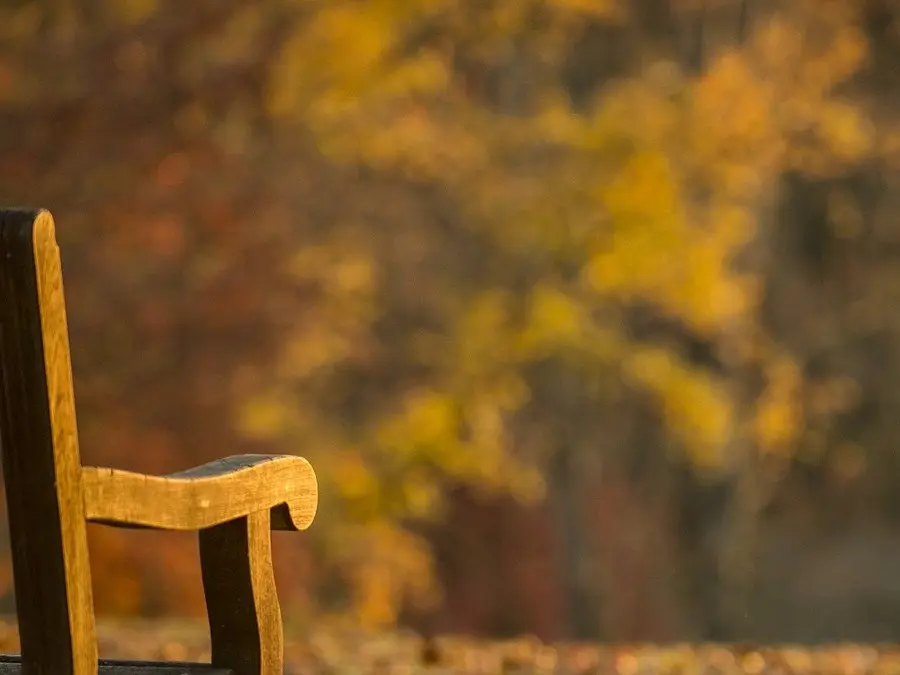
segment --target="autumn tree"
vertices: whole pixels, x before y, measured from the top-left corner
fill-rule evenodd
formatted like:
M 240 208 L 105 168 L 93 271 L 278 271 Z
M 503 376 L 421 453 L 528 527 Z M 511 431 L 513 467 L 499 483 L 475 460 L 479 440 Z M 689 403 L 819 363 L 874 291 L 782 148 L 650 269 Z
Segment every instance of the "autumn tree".
M 635 456 L 636 410 L 650 410 L 667 441 L 640 452 L 682 457 L 703 475 L 725 476 L 733 490 L 718 559 L 721 605 L 711 610 L 724 624 L 735 625 L 767 494 L 804 432 L 810 394 L 796 345 L 767 321 L 777 233 L 773 216 L 785 174 L 840 173 L 870 157 L 877 143 L 865 108 L 839 95 L 866 61 L 859 4 L 846 0 L 784 3 L 551 0 L 313 2 L 197 0 L 187 8 L 162 0 L 95 3 L 5 3 L 0 10 L 0 39 L 10 55 L 0 62 L 0 170 L 3 200 L 44 204 L 58 211 L 70 299 L 85 458 L 157 472 L 221 454 L 222 446 L 294 451 L 310 458 L 321 478 L 322 505 L 306 557 L 283 558 L 289 579 L 316 579 L 316 601 L 354 610 L 367 625 L 390 624 L 408 601 L 426 605 L 438 599 L 428 544 L 418 524 L 440 519 L 454 484 L 551 502 L 560 533 L 572 635 L 596 635 L 603 592 L 583 502 L 600 472 L 621 471 Z M 184 570 L 163 597 L 158 559 L 184 560 L 188 539 L 160 552 L 151 542 L 125 548 L 118 533 L 96 534 L 98 564 L 122 566 L 121 583 L 97 601 L 116 611 L 162 611 L 154 602 L 198 604 L 197 577 Z M 296 613 L 304 603 L 301 584 L 292 583 Z

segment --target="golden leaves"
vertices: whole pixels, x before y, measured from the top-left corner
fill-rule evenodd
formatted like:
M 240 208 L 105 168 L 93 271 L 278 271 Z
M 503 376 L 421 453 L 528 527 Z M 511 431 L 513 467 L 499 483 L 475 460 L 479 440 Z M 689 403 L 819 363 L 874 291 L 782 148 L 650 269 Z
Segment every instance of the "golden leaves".
M 564 351 L 580 345 L 586 335 L 591 323 L 585 313 L 585 307 L 571 296 L 548 284 L 540 284 L 533 290 L 532 294 L 529 318 L 520 335 L 519 342 L 522 353 L 531 357 L 549 351 Z
M 704 468 L 718 468 L 722 465 L 724 447 L 731 433 L 734 420 L 734 403 L 728 393 L 725 383 L 699 369 L 688 366 L 663 349 L 650 347 L 645 348 L 637 347 L 628 356 L 624 364 L 625 373 L 637 384 L 648 388 L 658 395 L 667 421 L 682 440 L 693 462 Z
M 404 38 L 401 28 L 403 20 L 415 21 L 416 13 L 413 4 L 393 12 L 386 11 L 385 3 L 374 2 L 363 5 L 330 5 L 316 11 L 309 22 L 300 24 L 280 54 L 269 82 L 269 112 L 276 117 L 306 118 L 327 133 L 333 119 L 351 125 L 368 122 L 367 128 L 374 131 L 384 126 L 383 114 L 391 115 L 398 102 L 411 95 L 425 95 L 444 90 L 449 82 L 444 60 L 437 51 L 424 50 L 405 60 L 397 60 L 392 53 Z
M 240 407 L 237 425 L 239 430 L 248 437 L 263 440 L 270 440 L 278 437 L 285 431 L 289 410 L 283 401 L 271 395 L 258 395 L 248 399 Z
M 382 446 L 405 451 L 432 452 L 456 436 L 456 430 L 459 423 L 455 402 L 447 396 L 434 391 L 421 390 L 410 393 L 405 399 L 400 414 L 388 419 L 379 431 L 378 440 Z
M 862 111 L 852 103 L 833 99 L 820 107 L 815 129 L 823 144 L 831 162 L 845 164 L 858 161 L 871 152 L 873 138 L 873 127 Z
M 346 450 L 337 453 L 332 464 L 331 479 L 336 488 L 341 492 L 342 496 L 351 501 L 372 500 L 379 491 L 379 487 L 376 476 L 358 451 Z
M 774 119 L 776 91 L 772 82 L 754 73 L 750 65 L 740 54 L 732 53 L 720 57 L 691 89 L 691 112 L 687 121 L 690 137 L 691 163 L 695 170 L 715 189 L 726 198 L 739 199 L 753 198 L 770 173 L 776 169 L 784 148 L 784 139 Z
M 789 357 L 781 356 L 770 362 L 767 371 L 767 386 L 756 404 L 756 414 L 754 420 L 755 437 L 761 450 L 765 452 L 788 452 L 801 432 L 803 423 L 802 393 L 803 377 L 797 365 Z
M 369 624 L 389 623 L 414 584 L 428 585 L 428 554 L 398 523 L 440 514 L 447 478 L 534 499 L 542 494 L 541 462 L 558 446 L 553 431 L 571 411 L 542 389 L 577 373 L 573 396 L 587 411 L 607 405 L 608 392 L 595 383 L 622 376 L 633 389 L 651 394 L 661 419 L 688 457 L 702 468 L 722 468 L 737 437 L 763 452 L 791 453 L 805 423 L 803 375 L 788 353 L 749 348 L 764 328 L 759 315 L 761 271 L 752 260 L 739 270 L 735 259 L 755 246 L 779 177 L 785 169 L 838 170 L 873 152 L 873 126 L 861 106 L 835 96 L 833 89 L 859 68 L 866 54 L 851 2 L 800 2 L 761 21 L 743 44 L 719 54 L 696 77 L 671 58 L 635 62 L 631 74 L 604 85 L 591 105 L 574 108 L 562 72 L 588 21 L 627 21 L 627 4 L 608 0 L 496 1 L 463 5 L 439 0 L 378 0 L 367 3 L 320 3 L 298 20 L 268 73 L 266 110 L 282 133 L 310 138 L 328 164 L 360 169 L 360 180 L 406 185 L 421 210 L 369 204 L 373 193 L 352 187 L 341 193 L 365 203 L 355 221 L 338 226 L 352 233 L 285 250 L 285 268 L 302 300 L 284 302 L 272 391 L 247 396 L 240 413 L 241 430 L 252 438 L 309 444 L 324 480 L 331 481 L 335 500 L 327 550 L 354 582 L 360 616 Z M 623 308 L 648 305 L 723 358 L 723 374 L 688 360 L 670 343 L 634 340 L 620 323 Z M 758 400 L 746 400 L 743 378 L 753 367 L 763 370 L 767 382 Z M 407 246 L 422 263 L 399 270 L 391 252 Z M 832 212 L 848 233 L 854 225 L 853 210 L 836 203 Z M 237 44 L 252 40 L 253 16 L 233 32 Z
M 731 269 L 733 255 L 753 237 L 754 221 L 745 209 L 727 202 L 714 204 L 704 209 L 690 208 L 684 201 L 686 191 L 666 157 L 645 152 L 633 156 L 604 193 L 604 206 L 615 224 L 610 240 L 593 255 L 585 269 L 585 280 L 593 289 L 628 300 L 637 299 L 658 303 L 687 321 L 702 332 L 720 331 L 734 320 L 747 315 L 755 306 L 751 283 Z

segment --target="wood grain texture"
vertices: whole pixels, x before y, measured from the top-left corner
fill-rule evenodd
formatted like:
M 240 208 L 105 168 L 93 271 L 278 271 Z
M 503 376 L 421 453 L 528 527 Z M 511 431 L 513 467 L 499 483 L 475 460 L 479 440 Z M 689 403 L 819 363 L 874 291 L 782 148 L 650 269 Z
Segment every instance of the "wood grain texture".
M 303 530 L 309 527 L 317 510 L 318 493 L 315 473 L 307 460 L 293 456 L 241 455 L 219 460 L 185 471 L 164 476 L 152 476 L 107 468 L 83 467 L 83 475 L 86 517 L 93 522 L 171 530 L 200 530 L 222 524 L 256 512 L 276 508 L 272 525 L 276 529 Z
M 97 654 L 78 442 L 66 316 L 59 254 L 52 217 L 47 211 L 0 210 L 0 426 L 17 607 L 25 674 L 91 675 L 97 671 Z
M 283 675 L 283 629 L 272 564 L 270 510 L 264 510 L 200 531 L 200 551 L 203 582 L 210 628 L 212 665 L 232 669 L 236 675 Z
M 153 662 L 143 661 L 109 660 L 101 659 L 98 665 L 99 675 L 234 675 L 232 670 L 214 667 L 210 664 L 182 662 Z M 0 655 L 0 675 L 20 675 L 24 672 L 21 656 Z

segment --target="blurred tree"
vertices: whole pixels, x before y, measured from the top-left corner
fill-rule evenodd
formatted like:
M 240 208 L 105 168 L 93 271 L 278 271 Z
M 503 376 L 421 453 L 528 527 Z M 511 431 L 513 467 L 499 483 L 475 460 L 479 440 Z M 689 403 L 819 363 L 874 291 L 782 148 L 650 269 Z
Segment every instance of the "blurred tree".
M 427 605 L 438 599 L 427 541 L 413 524 L 441 518 L 449 488 L 459 483 L 528 500 L 548 496 L 561 541 L 569 634 L 587 638 L 601 630 L 598 606 L 605 594 L 585 499 L 603 471 L 617 476 L 634 458 L 635 436 L 621 410 L 648 404 L 668 431 L 666 446 L 646 453 L 676 452 L 704 474 L 726 476 L 733 488 L 716 556 L 721 604 L 710 611 L 723 625 L 737 625 L 762 512 L 780 468 L 798 444 L 811 397 L 800 347 L 770 322 L 779 236 L 775 214 L 784 175 L 840 175 L 872 157 L 878 146 L 862 100 L 842 95 L 867 56 L 861 5 L 851 0 L 782 3 L 570 0 L 264 2 L 139 0 L 103 2 L 0 3 L 0 197 L 48 205 L 59 213 L 69 284 L 85 454 L 88 460 L 157 471 L 216 456 L 222 447 L 294 450 L 310 458 L 321 476 L 323 504 L 311 537 L 319 601 L 355 609 L 367 625 L 390 623 L 407 600 Z M 98 564 L 132 568 L 145 590 L 97 596 L 101 606 L 122 612 L 198 606 L 197 576 L 186 564 L 175 585 L 162 590 L 156 548 L 144 534 L 125 563 L 116 534 L 96 536 Z M 298 612 L 305 601 L 299 575 L 287 574 Z M 189 540 L 172 540 L 179 566 Z M 308 570 L 309 561 L 282 561 Z
M 853 3 L 795 3 L 769 15 L 749 16 L 746 2 L 672 9 L 672 22 L 694 24 L 698 48 L 667 55 L 642 46 L 617 80 L 595 82 L 592 92 L 581 73 L 579 104 L 565 83 L 580 42 L 594 26 L 647 22 L 639 4 L 548 2 L 461 5 L 368 3 L 365 7 L 336 5 L 317 13 L 286 49 L 269 97 L 275 117 L 312 129 L 322 153 L 338 161 L 406 175 L 418 183 L 441 188 L 443 221 L 466 236 L 464 280 L 433 260 L 416 285 L 417 305 L 434 296 L 430 319 L 419 329 L 407 323 L 406 337 L 434 345 L 429 353 L 404 345 L 398 359 L 423 361 L 411 395 L 420 401 L 423 372 L 430 376 L 428 405 L 456 411 L 439 426 L 448 460 L 433 458 L 452 476 L 469 442 L 479 462 L 457 478 L 492 480 L 494 472 L 514 476 L 512 459 L 524 459 L 545 470 L 567 553 L 572 632 L 583 637 L 597 632 L 581 603 L 597 595 L 578 567 L 587 552 L 577 504 L 579 479 L 596 453 L 603 428 L 592 424 L 598 408 L 608 404 L 617 383 L 654 392 L 675 440 L 698 466 L 732 473 L 736 479 L 720 561 L 724 621 L 734 623 L 747 581 L 744 574 L 769 483 L 761 458 L 790 450 L 802 426 L 801 374 L 792 356 L 767 334 L 758 314 L 768 218 L 781 171 L 839 171 L 865 158 L 873 145 L 864 114 L 831 94 L 861 65 L 866 50 Z M 693 362 L 656 331 L 636 339 L 634 318 L 648 315 L 709 346 L 716 368 Z M 390 456 L 406 443 L 425 456 L 415 426 L 419 408 L 404 411 L 406 427 L 389 435 L 382 451 Z M 389 315 L 400 294 L 393 289 L 378 305 Z M 369 452 L 376 452 L 382 413 L 369 405 L 377 420 Z M 732 263 L 744 252 L 744 273 Z

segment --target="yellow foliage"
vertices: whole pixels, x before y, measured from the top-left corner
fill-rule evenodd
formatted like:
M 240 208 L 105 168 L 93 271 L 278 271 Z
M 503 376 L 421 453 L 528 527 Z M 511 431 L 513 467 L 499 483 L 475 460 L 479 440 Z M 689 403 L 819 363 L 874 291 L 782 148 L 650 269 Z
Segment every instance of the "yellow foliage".
M 679 201 L 680 190 L 670 164 L 662 157 L 643 154 L 632 159 L 605 193 L 604 203 L 617 225 L 610 242 L 591 259 L 585 269 L 586 280 L 594 290 L 628 299 L 640 299 L 661 304 L 686 320 L 701 332 L 720 330 L 752 312 L 755 306 L 752 281 L 733 272 L 731 266 L 734 253 L 752 237 L 754 223 L 745 210 L 726 202 L 710 208 L 707 214 L 692 210 L 699 222 L 687 222 L 687 210 Z M 708 225 L 699 220 L 704 216 L 711 221 Z
M 712 468 L 720 467 L 724 459 L 722 452 L 732 432 L 734 421 L 734 404 L 725 386 L 706 373 L 689 367 L 675 359 L 670 353 L 661 348 L 635 348 L 624 363 L 625 372 L 638 384 L 648 388 L 659 396 L 668 423 L 682 439 L 692 459 L 698 466 Z
M 422 520 L 432 519 L 440 508 L 442 504 L 440 489 L 433 479 L 429 477 L 423 472 L 411 472 L 404 480 L 402 487 L 405 507 L 410 517 Z
M 393 43 L 396 35 L 392 25 L 392 18 L 379 11 L 381 3 L 373 2 L 365 5 L 331 4 L 318 10 L 305 29 L 302 38 L 307 55 L 297 64 L 311 80 L 314 74 L 318 80 L 352 91 L 366 84 L 366 77 L 374 75 L 382 58 Z M 340 50 L 341 58 L 332 58 L 336 49 Z
M 873 130 L 870 124 L 858 108 L 846 102 L 840 101 L 828 101 L 819 108 L 818 130 L 829 152 L 837 161 L 850 162 L 858 160 L 870 152 L 873 139 Z
M 522 330 L 519 340 L 520 344 L 519 351 L 532 356 L 546 349 L 568 348 L 579 343 L 585 335 L 589 322 L 584 315 L 584 307 L 573 298 L 559 290 L 544 284 L 534 289 L 532 293 L 530 313 L 528 322 Z
M 369 527 L 366 531 L 347 532 L 354 540 L 351 549 L 352 571 L 355 613 L 362 627 L 375 629 L 394 624 L 406 586 L 410 586 L 413 593 L 423 607 L 433 604 L 439 597 L 436 593 L 427 548 L 421 540 L 398 528 L 382 522 Z
M 448 397 L 429 391 L 422 391 L 414 393 L 406 399 L 404 412 L 405 432 L 404 436 L 411 443 L 424 445 L 439 442 L 443 439 L 454 436 L 457 422 L 457 415 L 454 401 Z
M 546 495 L 547 487 L 544 477 L 540 469 L 534 467 L 528 468 L 527 467 L 520 471 L 514 472 L 509 476 L 506 488 L 514 498 L 523 503 L 537 503 L 544 499 Z
M 257 395 L 244 401 L 239 410 L 237 425 L 240 431 L 251 438 L 262 440 L 269 440 L 279 437 L 285 430 L 290 410 L 284 402 L 271 395 Z
M 291 338 L 286 339 L 281 356 L 281 362 L 284 373 L 290 376 L 300 378 L 308 376 L 318 370 L 334 364 L 339 363 L 349 355 L 353 346 L 344 338 L 331 329 L 324 329 L 313 327 Z
M 796 439 L 802 427 L 803 417 L 802 404 L 800 396 L 803 381 L 802 374 L 797 366 L 790 358 L 782 356 L 773 361 L 768 368 L 768 382 L 765 391 L 757 402 L 754 426 L 755 436 L 761 450 L 768 452 L 783 452 L 791 447 L 791 443 Z
M 348 499 L 357 500 L 370 497 L 378 491 L 376 480 L 366 465 L 362 457 L 356 452 L 345 451 L 337 455 L 332 470 L 334 483 Z
M 345 226 L 376 246 L 372 253 L 344 239 L 304 247 L 288 264 L 299 286 L 319 286 L 325 299 L 286 332 L 278 371 L 310 411 L 311 439 L 329 438 L 341 451 L 323 462 L 348 513 L 328 550 L 340 550 L 356 538 L 373 547 L 352 562 L 361 616 L 370 625 L 391 621 L 410 586 L 427 577 L 427 554 L 395 524 L 406 518 L 433 518 L 442 506 L 441 475 L 535 499 L 544 491 L 540 465 L 522 453 L 518 418 L 543 384 L 531 375 L 537 363 L 579 373 L 587 405 L 605 406 L 603 379 L 619 370 L 635 388 L 652 393 L 661 417 L 692 461 L 706 468 L 722 468 L 732 440 L 746 434 L 761 451 L 790 453 L 803 427 L 802 374 L 788 356 L 760 348 L 759 269 L 736 270 L 735 259 L 756 236 L 783 169 L 831 170 L 858 161 L 873 151 L 874 135 L 864 111 L 836 97 L 832 90 L 860 67 L 866 52 L 852 0 L 802 0 L 760 22 L 741 46 L 713 54 L 700 76 L 692 76 L 672 60 L 642 60 L 642 69 L 601 87 L 592 103 L 575 108 L 564 89 L 561 72 L 589 21 L 628 21 L 628 3 L 611 0 L 496 1 L 461 5 L 447 0 L 377 0 L 365 3 L 328 3 L 311 8 L 283 47 L 268 80 L 268 111 L 277 124 L 311 139 L 330 163 L 363 168 L 385 180 L 421 186 L 426 215 L 415 229 L 358 221 Z M 353 364 L 362 345 L 377 342 L 376 320 L 410 316 L 386 343 L 374 345 L 376 369 L 404 371 L 347 423 L 316 392 L 330 393 L 328 373 Z M 726 356 L 728 376 L 689 363 L 667 346 L 631 343 L 620 325 L 620 308 L 647 304 Z M 423 262 L 408 277 L 391 268 L 398 231 Z M 741 374 L 759 365 L 768 374 L 768 386 L 756 403 L 742 399 Z M 264 436 L 283 421 L 258 403 L 245 411 L 247 427 Z M 550 403 L 537 411 L 558 423 L 565 410 Z M 537 4 L 545 25 L 533 25 Z M 406 218 L 400 206 L 389 217 Z
M 369 628 L 376 628 L 390 625 L 395 622 L 398 604 L 398 600 L 395 596 L 391 576 L 391 571 L 382 567 L 370 566 L 363 566 L 356 575 L 356 583 L 353 588 L 358 596 L 356 602 L 360 621 L 363 626 Z
M 609 382 L 625 377 L 632 388 L 649 394 L 678 447 L 700 467 L 722 468 L 733 438 L 764 452 L 794 452 L 807 415 L 829 416 L 854 400 L 851 382 L 808 384 L 794 360 L 773 346 L 759 312 L 762 270 L 752 256 L 785 170 L 839 173 L 877 154 L 900 161 L 900 132 L 888 133 L 880 144 L 868 111 L 842 86 L 868 59 L 861 0 L 796 0 L 754 12 L 741 43 L 719 49 L 714 31 L 703 31 L 704 61 L 698 75 L 679 50 L 644 42 L 643 24 L 627 0 L 368 0 L 364 2 L 270 0 L 254 3 L 202 3 L 203 22 L 155 0 L 107 0 L 99 5 L 68 1 L 6 3 L 0 10 L 0 43 L 25 56 L 0 58 L 0 99 L 51 128 L 56 108 L 65 109 L 66 148 L 94 147 L 97 128 L 129 129 L 111 101 L 130 111 L 171 120 L 134 144 L 135 161 L 107 165 L 142 189 L 133 211 L 167 210 L 192 173 L 202 176 L 187 205 L 202 223 L 166 248 L 186 258 L 183 280 L 200 297 L 234 290 L 236 305 L 208 309 L 221 322 L 224 350 L 257 341 L 228 330 L 248 317 L 267 332 L 258 363 L 222 380 L 237 393 L 235 427 L 249 439 L 310 457 L 319 472 L 323 504 L 313 536 L 328 569 L 352 581 L 358 615 L 369 626 L 392 622 L 406 598 L 434 599 L 428 548 L 402 527 L 409 520 L 439 517 L 448 485 L 459 481 L 535 500 L 543 494 L 542 462 L 558 448 L 573 406 L 590 412 L 608 406 Z M 710 347 L 726 375 L 687 361 L 665 332 L 637 342 L 623 320 L 637 304 Z M 590 40 L 593 27 L 616 30 L 624 26 L 630 47 L 624 70 L 597 66 L 612 55 Z M 862 226 L 858 206 L 840 193 L 828 204 L 836 233 L 851 238 Z M 722 7 L 699 1 L 672 3 L 673 22 L 710 20 Z M 4 153 L 5 175 L 41 173 L 28 152 Z M 93 81 L 98 44 L 112 46 L 111 87 Z M 178 166 L 143 174 L 161 138 Z M 217 179 L 260 169 L 259 182 L 233 191 Z M 746 372 L 764 371 L 767 385 L 758 400 L 748 401 Z M 97 194 L 119 194 L 120 185 L 94 173 L 84 179 Z M 582 436 L 568 447 L 588 447 L 596 430 L 588 424 L 565 434 Z M 80 159 L 61 181 L 81 194 Z M 22 136 L 53 139 L 41 125 Z M 242 218 L 260 229 L 237 233 Z M 125 585 L 119 593 L 132 604 L 135 590 Z M 88 56 L 60 70 L 79 50 Z M 187 248 L 204 260 L 187 265 Z M 734 262 L 750 246 L 743 270 Z M 142 228 L 116 229 L 115 239 Z
M 641 226 L 649 233 L 668 225 L 672 227 L 682 211 L 677 176 L 668 158 L 658 150 L 648 150 L 633 154 L 626 162 L 618 174 L 608 186 L 598 186 L 602 193 L 602 202 L 611 217 L 617 222 L 622 222 L 628 230 Z
M 693 169 L 723 197 L 741 199 L 754 194 L 766 173 L 775 170 L 784 148 L 784 141 L 775 118 L 777 90 L 772 81 L 755 73 L 745 58 L 736 53 L 722 55 L 691 88 L 691 108 L 687 123 Z

